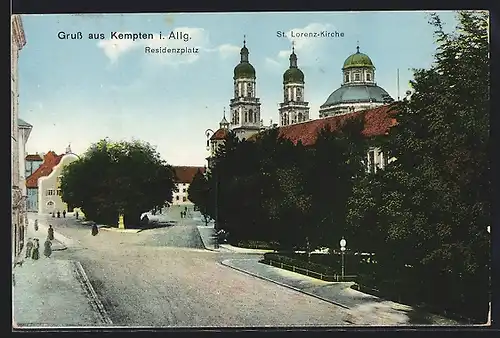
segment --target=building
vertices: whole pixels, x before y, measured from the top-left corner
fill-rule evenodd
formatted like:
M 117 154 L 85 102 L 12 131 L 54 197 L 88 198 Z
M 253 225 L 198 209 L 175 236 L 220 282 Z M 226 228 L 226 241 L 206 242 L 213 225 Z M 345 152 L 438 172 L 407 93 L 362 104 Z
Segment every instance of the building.
M 61 194 L 60 184 L 63 168 L 78 159 L 78 155 L 72 153 L 71 148 L 68 146 L 65 154 L 61 156 L 57 164 L 54 165 L 51 171 L 48 175 L 39 177 L 38 180 L 38 214 L 44 214 L 56 212 L 72 211 L 73 206 L 69 206 L 62 201 Z M 39 169 L 43 167 L 42 165 Z
M 347 114 L 331 116 L 326 118 L 313 120 L 281 127 L 278 130 L 278 135 L 291 141 L 295 144 L 300 141 L 305 146 L 309 146 L 314 145 L 321 130 L 329 125 L 330 130 L 334 131 L 343 125 L 349 119 L 358 117 L 363 113 L 364 121 L 364 129 L 362 132 L 366 138 L 377 136 L 386 135 L 391 127 L 395 125 L 396 121 L 394 117 L 395 111 L 391 105 L 385 105 L 376 108 Z M 378 147 L 371 147 L 367 153 L 366 162 L 368 172 L 375 172 L 381 169 L 384 169 L 386 165 L 394 160 L 386 157 Z M 252 141 L 258 138 L 260 134 L 256 134 L 248 139 Z
M 18 121 L 18 135 L 19 157 L 19 171 L 20 175 L 19 180 L 20 181 L 19 186 L 22 192 L 22 196 L 27 196 L 26 177 L 26 164 L 25 160 L 26 154 L 26 145 L 32 130 L 33 126 L 23 120 L 19 118 Z M 29 210 L 28 209 L 27 202 L 27 197 L 24 202 L 25 206 L 25 211 Z
M 263 125 L 260 115 L 260 100 L 256 95 L 256 71 L 249 61 L 249 51 L 244 40 L 242 48 L 240 52 L 240 63 L 234 69 L 234 74 L 233 78 L 234 86 L 234 96 L 230 101 L 230 122 L 229 127 L 236 135 L 240 139 L 244 139 L 249 137 L 262 129 Z
M 27 178 L 30 176 L 40 167 L 44 160 L 43 159 L 44 154 L 40 154 L 36 153 L 37 154 L 30 154 L 26 155 L 25 160 L 25 175 L 23 175 Z
M 12 192 L 11 197 L 12 215 L 12 227 L 11 231 L 12 245 L 12 255 L 14 260 L 22 250 L 24 239 L 26 215 L 25 195 L 23 195 L 23 191 L 24 181 L 21 181 L 20 162 L 20 147 L 24 147 L 23 141 L 19 139 L 19 110 L 18 92 L 19 88 L 18 81 L 18 65 L 19 53 L 26 44 L 26 40 L 20 15 L 12 15 L 11 18 L 11 176 Z M 22 158 L 24 162 L 24 156 Z
M 357 52 L 349 56 L 345 61 L 342 68 L 343 80 L 341 87 L 332 92 L 325 102 L 320 108 L 319 113 L 320 118 L 350 113 L 357 111 L 375 108 L 394 101 L 387 92 L 376 84 L 375 79 L 375 68 L 369 56 L 359 52 L 359 46 L 357 46 Z
M 331 93 L 319 111 L 320 119 L 310 121 L 308 104 L 304 97 L 305 82 L 303 73 L 298 66 L 297 58 L 293 45 L 290 57 L 290 65 L 283 75 L 283 101 L 280 105 L 279 112 L 279 124 L 280 134 L 293 139 L 297 137 L 296 131 L 301 131 L 305 133 L 302 137 L 311 137 L 327 124 L 333 126 L 345 120 L 339 116 L 357 116 L 357 112 L 366 111 L 366 131 L 379 130 L 373 126 L 378 124 L 391 125 L 395 121 L 388 115 L 389 105 L 394 101 L 387 92 L 375 83 L 375 67 L 369 56 L 360 52 L 358 44 L 357 52 L 349 56 L 345 61 L 342 68 L 343 81 L 342 86 Z M 213 164 L 213 159 L 219 146 L 223 143 L 229 131 L 234 131 L 239 139 L 254 139 L 259 132 L 271 128 L 276 128 L 278 125 L 263 126 L 263 122 L 258 129 L 254 121 L 241 125 L 239 119 L 246 119 L 246 112 L 256 108 L 258 103 L 260 119 L 260 102 L 255 97 L 256 76 L 254 67 L 249 63 L 248 50 L 245 43 L 241 51 L 241 60 L 234 70 L 234 77 L 235 95 L 231 101 L 232 117 L 229 125 L 224 117 L 216 131 L 209 136 L 207 147 L 208 155 L 207 160 L 209 169 Z M 371 171 L 375 171 L 389 162 L 378 148 L 371 148 L 367 155 L 367 168 Z M 244 132 L 240 131 L 244 126 Z M 371 136 L 371 132 L 366 133 Z
M 204 174 L 205 168 L 201 167 L 191 166 L 173 166 L 175 174 L 175 183 L 178 191 L 173 193 L 172 205 L 192 205 L 193 203 L 189 200 L 188 195 L 188 190 L 191 183 L 194 177 L 199 170 Z
M 27 165 L 25 166 L 30 169 L 37 168 L 26 178 L 27 198 L 27 210 L 31 212 L 39 212 L 39 207 L 38 200 L 39 202 L 38 191 L 38 182 L 39 178 L 47 176 L 51 174 L 55 166 L 59 164 L 63 156 L 64 155 L 58 155 L 53 151 L 48 151 L 43 157 L 43 159 L 39 166 L 38 164 L 33 165 L 34 162 L 38 163 L 41 156 L 39 155 L 28 155 L 26 158 Z
M 283 89 L 284 99 L 282 103 L 280 103 L 279 116 L 280 126 L 285 126 L 290 124 L 303 122 L 309 120 L 309 111 L 308 102 L 304 101 L 304 91 L 305 87 L 304 74 L 298 67 L 297 60 L 297 56 L 294 51 L 294 47 L 292 47 L 292 52 L 289 59 L 290 63 L 289 69 L 286 70 L 283 76 Z

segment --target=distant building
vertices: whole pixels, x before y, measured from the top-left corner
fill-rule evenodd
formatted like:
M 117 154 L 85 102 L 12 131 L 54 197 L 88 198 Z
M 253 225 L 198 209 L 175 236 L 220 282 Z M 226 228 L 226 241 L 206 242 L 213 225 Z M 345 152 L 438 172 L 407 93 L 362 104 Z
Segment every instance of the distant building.
M 19 124 L 19 104 L 18 91 L 19 87 L 18 82 L 18 65 L 19 53 L 26 44 L 26 40 L 20 15 L 11 15 L 11 183 L 12 187 L 11 202 L 12 209 L 11 218 L 12 259 L 14 261 L 21 251 L 24 244 L 24 240 L 26 215 L 26 205 L 25 201 L 26 197 L 23 193 L 24 179 L 20 178 L 24 175 L 24 171 L 20 172 L 20 158 L 24 163 L 24 154 L 20 154 L 20 148 L 24 153 L 25 140 L 19 140 L 20 129 Z
M 173 193 L 172 205 L 192 205 L 193 203 L 189 200 L 188 195 L 188 190 L 191 183 L 194 177 L 199 169 L 203 174 L 205 169 L 203 167 L 189 166 L 173 166 L 174 171 L 176 176 L 175 179 L 175 183 L 178 191 Z
M 394 101 L 387 92 L 376 84 L 375 79 L 375 68 L 369 56 L 360 52 L 357 45 L 357 52 L 349 56 L 345 61 L 342 68 L 343 76 L 343 82 L 341 87 L 332 92 L 325 102 L 320 108 L 319 113 L 320 118 L 350 113 L 362 110 L 372 109 L 377 107 Z
M 27 196 L 26 177 L 26 171 L 25 167 L 26 163 L 25 161 L 26 153 L 26 144 L 28 140 L 32 130 L 33 126 L 21 119 L 18 119 L 18 135 L 17 139 L 19 148 L 19 175 L 20 173 L 19 182 L 19 186 L 22 192 L 22 196 Z M 27 210 L 27 199 L 25 199 L 24 206 L 24 212 L 28 211 Z
M 41 156 L 39 155 L 29 155 L 26 157 L 27 167 L 31 169 L 35 167 L 37 168 L 28 176 L 26 180 L 27 196 L 27 210 L 31 212 L 39 212 L 38 182 L 39 178 L 47 176 L 52 172 L 54 167 L 59 164 L 60 160 L 62 159 L 63 155 L 57 155 L 54 151 L 50 151 L 43 156 L 43 162 L 39 165 L 37 164 L 33 165 L 34 162 L 38 163 Z
M 61 156 L 58 163 L 54 166 L 49 174 L 38 178 L 38 214 L 45 214 L 55 212 L 72 211 L 73 206 L 69 206 L 62 201 L 61 194 L 60 184 L 63 168 L 79 158 L 76 154 L 72 153 L 70 147 L 68 147 L 65 154 Z

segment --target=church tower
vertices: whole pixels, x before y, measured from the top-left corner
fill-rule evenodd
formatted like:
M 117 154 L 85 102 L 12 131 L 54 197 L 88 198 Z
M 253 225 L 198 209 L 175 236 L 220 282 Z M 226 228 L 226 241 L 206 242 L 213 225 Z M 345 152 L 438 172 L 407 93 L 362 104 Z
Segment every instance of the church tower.
M 309 120 L 309 111 L 308 102 L 304 102 L 304 85 L 305 85 L 303 72 L 297 67 L 297 56 L 294 51 L 294 47 L 292 44 L 292 52 L 289 59 L 290 63 L 289 69 L 286 70 L 283 76 L 283 83 L 284 99 L 283 103 L 280 103 L 279 114 L 280 122 L 280 126 L 284 126 Z
M 247 139 L 261 129 L 260 104 L 260 99 L 256 97 L 256 73 L 254 68 L 249 61 L 249 52 L 246 46 L 246 42 L 244 38 L 242 50 L 240 52 L 241 57 L 240 62 L 234 69 L 234 96 L 230 101 L 230 109 L 231 113 L 230 122 L 230 129 L 233 130 L 239 139 Z

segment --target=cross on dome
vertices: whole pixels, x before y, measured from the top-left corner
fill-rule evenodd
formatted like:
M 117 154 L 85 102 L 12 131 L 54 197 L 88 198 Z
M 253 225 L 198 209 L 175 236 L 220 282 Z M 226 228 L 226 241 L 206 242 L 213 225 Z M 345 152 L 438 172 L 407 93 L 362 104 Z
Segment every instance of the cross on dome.
M 357 50 L 357 53 L 359 53 L 359 47 L 360 49 L 359 44 L 359 39 L 357 42 L 357 48 L 356 46 Z
M 243 41 L 245 47 L 246 45 L 246 35 L 244 35 L 244 40 Z

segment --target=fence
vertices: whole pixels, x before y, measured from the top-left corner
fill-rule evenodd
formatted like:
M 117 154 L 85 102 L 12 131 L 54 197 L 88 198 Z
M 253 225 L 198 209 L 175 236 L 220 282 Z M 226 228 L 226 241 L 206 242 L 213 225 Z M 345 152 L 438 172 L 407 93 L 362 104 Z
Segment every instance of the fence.
M 271 266 L 278 267 L 290 271 L 302 274 L 308 276 L 316 278 L 321 280 L 333 282 L 337 282 L 344 281 L 342 282 L 350 281 L 354 281 L 357 276 L 355 275 L 346 275 L 342 276 L 337 274 L 331 275 L 325 273 L 321 273 L 303 268 L 291 265 L 284 263 L 271 260 L 263 260 L 262 262 Z

